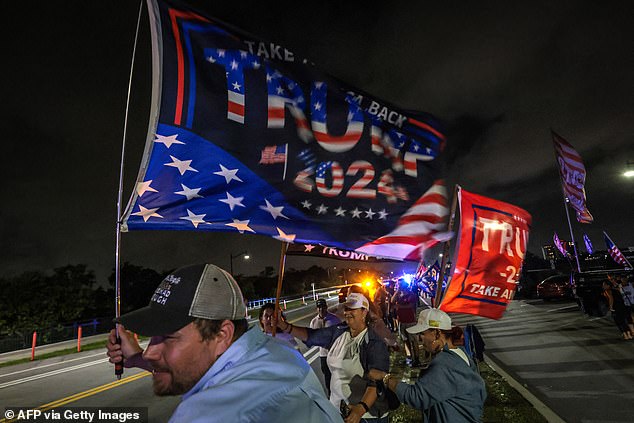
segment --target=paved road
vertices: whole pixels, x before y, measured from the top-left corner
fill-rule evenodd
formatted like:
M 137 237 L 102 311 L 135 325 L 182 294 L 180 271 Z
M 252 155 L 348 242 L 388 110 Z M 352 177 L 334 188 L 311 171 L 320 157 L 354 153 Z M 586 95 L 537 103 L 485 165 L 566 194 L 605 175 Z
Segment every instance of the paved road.
M 108 362 L 103 349 L 0 368 L 0 412 L 6 407 L 31 407 L 43 410 L 58 407 L 147 407 L 149 411 L 149 422 L 166 422 L 176 406 L 180 401 L 180 397 L 157 397 L 153 395 L 150 373 L 139 370 L 126 369 L 123 378 L 118 382 L 114 377 L 112 365 Z M 307 325 L 316 312 L 313 305 L 287 312 L 289 321 L 301 325 Z M 323 380 L 319 366 L 318 352 L 316 348 L 309 350 L 303 348 L 303 352 L 317 374 Z M 332 298 L 330 304 L 336 303 L 336 298 Z M 0 413 L 0 422 L 4 422 L 2 417 Z
M 487 355 L 500 365 L 503 369 L 567 422 L 599 423 L 634 422 L 634 341 L 622 340 L 611 318 L 590 318 L 582 314 L 573 302 L 555 302 L 545 303 L 540 300 L 520 300 L 512 303 L 503 318 L 498 321 L 462 315 L 454 315 L 454 322 L 460 324 L 470 322 L 475 323 L 485 339 Z
M 545 303 L 535 300 L 513 302 L 504 317 L 498 321 L 462 315 L 453 316 L 457 324 L 475 323 L 482 333 L 487 344 L 487 354 L 503 369 L 567 422 L 604 423 L 634 421 L 634 341 L 622 341 L 610 318 L 588 318 L 579 312 L 574 303 L 566 302 Z M 8 406 L 50 407 L 54 404 L 61 406 L 130 407 L 134 406 L 149 407 L 150 422 L 162 422 L 168 419 L 180 399 L 168 397 L 159 398 L 152 395 L 150 373 L 127 369 L 122 381 L 115 382 L 112 366 L 107 362 L 103 351 L 90 351 L 85 353 L 0 368 L 0 408 Z M 289 318 L 297 324 L 306 324 L 315 310 L 311 307 L 289 312 Z M 307 357 L 320 377 L 319 362 L 313 350 Z

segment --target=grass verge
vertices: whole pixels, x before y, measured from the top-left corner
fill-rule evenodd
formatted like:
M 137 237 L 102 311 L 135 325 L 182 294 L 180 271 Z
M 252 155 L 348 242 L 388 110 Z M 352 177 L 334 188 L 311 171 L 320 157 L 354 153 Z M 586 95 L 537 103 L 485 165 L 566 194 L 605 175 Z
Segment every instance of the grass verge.
M 77 348 L 75 347 L 59 350 L 46 353 L 36 354 L 34 361 L 46 359 L 59 356 L 68 355 L 72 354 L 77 353 Z M 90 343 L 81 346 L 81 352 L 99 349 L 104 349 L 104 357 L 105 355 L 105 348 L 106 342 L 104 339 L 103 341 Z M 1 363 L 0 362 L 0 367 L 4 367 L 28 362 L 31 361 L 30 357 L 25 357 L 27 358 L 18 359 Z

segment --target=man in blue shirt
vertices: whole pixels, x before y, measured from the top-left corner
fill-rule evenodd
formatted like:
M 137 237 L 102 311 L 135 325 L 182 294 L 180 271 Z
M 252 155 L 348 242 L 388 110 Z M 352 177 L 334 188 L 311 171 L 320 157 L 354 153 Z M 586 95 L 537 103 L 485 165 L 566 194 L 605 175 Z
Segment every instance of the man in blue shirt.
M 170 422 L 341 422 L 341 415 L 324 396 L 322 387 L 312 369 L 299 353 L 264 335 L 257 327 L 249 330 L 245 317 L 246 311 L 241 292 L 235 280 L 225 271 L 211 264 L 182 267 L 166 277 L 157 288 L 148 306 L 120 317 L 119 335 L 121 343 L 117 343 L 115 331 L 111 332 L 107 345 L 109 360 L 115 364 L 123 361 L 124 367 L 140 367 L 153 372 L 153 391 L 158 395 L 183 395 L 183 399 L 172 416 Z M 130 331 L 152 337 L 149 346 L 143 351 Z

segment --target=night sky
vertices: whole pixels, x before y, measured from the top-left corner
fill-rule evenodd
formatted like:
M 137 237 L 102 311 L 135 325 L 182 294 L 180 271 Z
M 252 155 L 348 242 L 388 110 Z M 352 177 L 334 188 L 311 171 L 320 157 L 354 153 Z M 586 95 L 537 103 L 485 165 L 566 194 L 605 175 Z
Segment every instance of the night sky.
M 320 69 L 372 95 L 405 109 L 428 111 L 443 121 L 447 130 L 447 181 L 450 188 L 457 182 L 466 190 L 515 204 L 532 213 L 533 221 L 529 250 L 540 255 L 540 245 L 552 242 L 553 230 L 570 239 L 550 134 L 551 127 L 569 141 L 583 157 L 588 175 L 586 184 L 587 204 L 596 221 L 590 225 L 572 224 L 578 242 L 585 230 L 599 250 L 605 248 L 601 233 L 604 229 L 621 248 L 634 245 L 634 179 L 621 176 L 629 164 L 634 171 L 634 38 L 632 30 L 633 5 L 628 2 L 560 2 L 499 2 L 386 2 L 370 7 L 368 2 L 197 2 L 208 14 L 312 60 Z M 131 1 L 106 2 L 50 1 L 46 2 L 13 2 L 4 13 L 1 111 L 3 203 L 0 209 L 0 276 L 12 276 L 27 270 L 45 271 L 67 264 L 86 263 L 103 282 L 114 266 L 116 203 L 128 77 L 139 3 Z M 265 238 L 214 233 L 172 232 L 136 232 L 122 234 L 122 260 L 162 270 L 194 262 L 208 261 L 229 268 L 229 254 L 249 250 L 251 261 L 233 261 L 236 273 L 255 274 L 268 265 L 278 268 L 279 242 Z M 131 99 L 125 167 L 124 205 L 129 200 L 147 133 L 150 93 L 150 42 L 147 11 L 144 4 Z M 289 257 L 287 267 L 304 267 L 308 261 Z M 311 262 L 325 267 L 339 264 L 324 260 Z

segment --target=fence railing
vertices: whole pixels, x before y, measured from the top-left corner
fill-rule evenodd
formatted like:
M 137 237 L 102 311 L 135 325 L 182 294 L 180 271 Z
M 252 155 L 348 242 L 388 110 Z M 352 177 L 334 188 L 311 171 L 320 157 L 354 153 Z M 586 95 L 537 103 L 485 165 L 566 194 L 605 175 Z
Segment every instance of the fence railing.
M 308 305 L 319 298 L 332 298 L 333 296 L 337 297 L 338 290 L 334 290 L 331 288 L 316 290 L 314 296 L 312 292 L 301 296 L 286 297 L 280 298 L 280 305 L 282 309 L 289 308 L 287 307 L 295 308 L 304 305 Z M 247 302 L 247 309 L 250 310 L 258 309 L 266 303 L 275 303 L 275 296 L 270 298 L 259 299 Z

